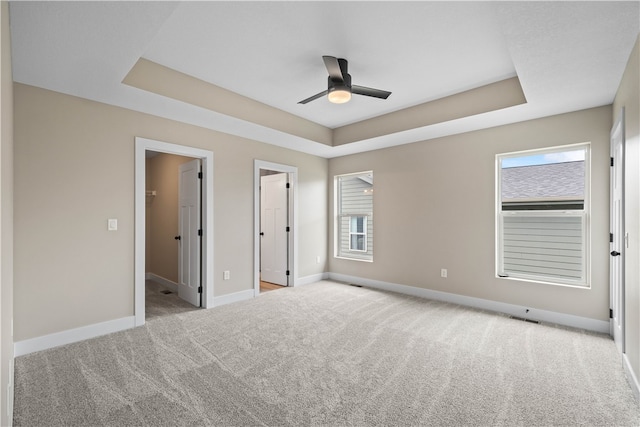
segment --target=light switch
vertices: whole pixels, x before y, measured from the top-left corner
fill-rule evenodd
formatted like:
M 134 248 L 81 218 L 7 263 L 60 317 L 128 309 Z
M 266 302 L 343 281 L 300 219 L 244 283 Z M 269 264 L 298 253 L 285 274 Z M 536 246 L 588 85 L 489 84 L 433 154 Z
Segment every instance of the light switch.
M 118 227 L 118 220 L 116 219 L 108 219 L 108 231 L 117 231 Z

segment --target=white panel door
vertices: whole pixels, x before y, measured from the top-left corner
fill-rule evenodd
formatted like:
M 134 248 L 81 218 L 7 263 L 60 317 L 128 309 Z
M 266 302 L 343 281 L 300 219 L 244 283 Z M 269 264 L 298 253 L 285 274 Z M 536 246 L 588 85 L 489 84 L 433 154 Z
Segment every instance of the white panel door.
M 288 236 L 287 228 L 288 223 L 287 173 L 280 173 L 261 177 L 261 190 L 260 194 L 261 206 L 261 280 L 285 286 L 288 285 Z
M 183 164 L 179 168 L 179 261 L 178 266 L 179 286 L 178 293 L 180 297 L 191 304 L 200 307 L 201 303 L 201 213 L 201 180 L 198 175 L 201 170 L 201 159 L 196 159 Z
M 624 128 L 622 117 L 614 127 L 611 134 L 611 151 L 612 163 L 610 181 L 610 202 L 611 206 L 610 221 L 611 238 L 610 243 L 610 284 L 611 330 L 616 346 L 621 353 L 625 353 L 624 336 L 624 244 L 625 239 L 624 232 L 624 206 L 623 202 L 624 190 Z

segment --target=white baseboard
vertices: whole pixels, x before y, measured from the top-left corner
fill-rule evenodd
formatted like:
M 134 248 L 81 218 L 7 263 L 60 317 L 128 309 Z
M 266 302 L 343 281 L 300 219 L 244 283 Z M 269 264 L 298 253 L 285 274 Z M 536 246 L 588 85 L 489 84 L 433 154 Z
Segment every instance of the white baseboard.
M 168 289 L 176 293 L 177 293 L 179 287 L 177 283 L 163 277 L 155 274 L 153 273 L 146 273 L 145 275 L 145 279 L 147 280 L 151 280 L 164 286 Z
M 447 302 L 515 316 L 526 319 L 541 321 L 603 333 L 609 333 L 609 322 L 567 314 L 532 308 L 478 298 L 398 284 L 351 276 L 335 273 L 329 273 L 329 278 L 333 280 L 355 284 L 419 297 Z
M 135 316 L 130 316 L 122 318 L 85 326 L 43 336 L 16 342 L 14 344 L 14 353 L 15 357 L 72 343 L 132 328 L 135 326 Z
M 329 278 L 329 273 L 327 272 L 323 272 L 325 273 L 321 273 L 303 277 L 299 277 L 295 282 L 294 286 L 300 286 L 314 283 L 323 280 L 325 280 Z
M 623 362 L 623 367 L 629 383 L 633 393 L 637 401 L 640 402 L 640 383 L 630 364 L 627 354 L 622 354 Z
M 248 289 L 250 290 L 241 291 L 233 293 L 220 296 L 214 296 L 214 307 L 218 307 L 224 305 L 241 301 L 254 298 L 255 294 L 254 293 L 254 289 Z

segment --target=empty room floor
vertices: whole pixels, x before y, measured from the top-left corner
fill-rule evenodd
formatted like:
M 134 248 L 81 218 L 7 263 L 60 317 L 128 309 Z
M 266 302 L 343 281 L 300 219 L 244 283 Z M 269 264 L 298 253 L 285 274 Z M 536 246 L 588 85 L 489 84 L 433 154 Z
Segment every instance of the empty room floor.
M 628 384 L 614 342 L 606 335 L 545 324 L 536 324 L 452 304 L 327 281 L 265 293 L 260 297 L 207 310 L 195 310 L 150 319 L 144 326 L 16 358 L 14 425 L 18 426 L 51 425 L 388 425 L 524 425 L 547 426 L 555 425 L 640 426 L 640 408 Z

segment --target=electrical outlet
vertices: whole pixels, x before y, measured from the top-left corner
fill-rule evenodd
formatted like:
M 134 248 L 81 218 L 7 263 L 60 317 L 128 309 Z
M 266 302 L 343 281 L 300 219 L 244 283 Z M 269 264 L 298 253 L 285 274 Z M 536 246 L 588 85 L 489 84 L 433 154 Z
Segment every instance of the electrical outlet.
M 117 231 L 118 229 L 118 220 L 116 219 L 108 219 L 108 231 Z
M 441 269 L 441 276 L 442 278 L 446 278 L 448 277 L 448 273 L 447 269 Z
M 319 264 L 320 264 L 321 260 L 321 258 L 322 257 L 318 256 L 316 258 L 316 263 Z
M 223 272 L 223 279 L 225 280 L 229 280 L 230 278 L 230 270 L 229 272 L 228 270 Z

